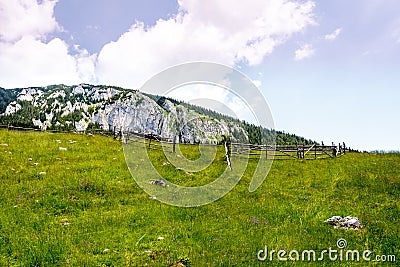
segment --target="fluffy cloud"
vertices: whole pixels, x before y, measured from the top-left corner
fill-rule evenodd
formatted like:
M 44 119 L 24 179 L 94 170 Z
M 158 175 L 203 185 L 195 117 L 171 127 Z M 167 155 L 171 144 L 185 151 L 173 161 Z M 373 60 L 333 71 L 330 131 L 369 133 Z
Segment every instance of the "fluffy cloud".
M 99 54 L 91 55 L 77 47 L 69 47 L 62 39 L 47 40 L 51 33 L 62 30 L 54 18 L 54 7 L 57 0 L 20 0 L 16 1 L 0 0 L 0 83 L 4 87 L 18 87 L 56 83 L 77 83 L 82 82 L 112 84 L 134 88 L 141 86 L 151 76 L 170 66 L 190 61 L 212 61 L 232 66 L 241 64 L 254 65 L 258 64 L 279 45 L 288 40 L 293 34 L 298 33 L 314 23 L 313 15 L 314 1 L 280 0 L 251 0 L 247 1 L 209 0 L 186 0 L 178 1 L 179 9 L 175 16 L 167 20 L 160 20 L 153 26 L 149 27 L 139 22 L 135 24 L 115 42 L 111 42 L 104 46 Z
M 0 0 L 0 41 L 16 41 L 24 36 L 29 35 L 36 37 L 40 37 L 55 30 L 60 29 L 60 27 L 57 23 L 53 15 L 54 7 L 57 1 L 48 0 L 44 0 L 39 3 L 35 0 L 20 0 L 16 1 Z
M 325 40 L 332 41 L 336 39 L 341 33 L 342 29 L 340 28 L 337 29 L 333 32 L 330 34 L 325 35 Z
M 48 34 L 61 29 L 54 18 L 53 11 L 56 1 L 45 0 L 38 2 L 35 0 L 26 0 L 12 1 L 0 0 L 0 74 L 0 86 L 5 88 L 35 86 L 41 86 L 51 84 L 61 83 L 70 84 L 94 80 L 94 64 L 96 59 L 96 55 L 90 55 L 84 50 L 75 47 L 75 55 L 71 55 L 68 45 L 62 40 L 58 38 L 54 38 L 47 42 L 45 40 Z
M 308 58 L 314 55 L 315 54 L 315 50 L 313 49 L 312 45 L 308 44 L 306 44 L 302 46 L 302 47 L 295 51 L 295 60 L 298 61 Z
M 29 86 L 40 86 L 60 83 L 71 84 L 78 83 L 82 81 L 81 77 L 90 78 L 90 73 L 91 69 L 87 66 L 93 58 L 89 56 L 84 56 L 82 53 L 75 57 L 68 54 L 68 46 L 61 40 L 56 38 L 47 43 L 44 43 L 29 36 L 27 36 L 12 44 L 6 43 L 0 43 L 0 71 L 2 74 L 0 80 L 0 86 L 7 88 Z M 91 64 L 93 67 L 93 60 Z
M 231 66 L 241 63 L 252 65 L 260 64 L 264 57 L 272 52 L 276 46 L 286 41 L 290 36 L 303 30 L 314 23 L 313 16 L 314 3 L 312 1 L 302 2 L 282 0 L 253 0 L 249 1 L 207 0 L 187 0 L 179 2 L 179 12 L 175 17 L 168 20 L 159 20 L 154 27 L 145 27 L 141 22 L 134 25 L 115 42 L 107 44 L 99 54 L 96 71 L 100 83 L 117 84 L 129 87 L 138 87 L 148 78 L 167 67 L 189 61 L 211 61 L 226 64 Z

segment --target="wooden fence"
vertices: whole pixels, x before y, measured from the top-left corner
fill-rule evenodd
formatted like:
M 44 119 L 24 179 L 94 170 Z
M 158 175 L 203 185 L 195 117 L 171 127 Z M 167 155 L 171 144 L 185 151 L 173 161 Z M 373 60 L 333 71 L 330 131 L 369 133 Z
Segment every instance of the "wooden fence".
M 251 144 L 231 143 L 231 153 L 239 155 L 244 154 L 251 156 L 256 156 L 265 155 L 266 159 L 270 158 L 279 159 L 312 159 L 331 158 L 338 157 L 346 153 L 347 148 L 344 143 L 337 146 L 333 144 L 330 146 L 313 144 L 311 145 L 259 145 Z
M 313 144 L 311 145 L 267 145 L 249 144 L 237 143 L 223 142 L 220 146 L 223 146 L 225 150 L 228 162 L 231 155 L 243 155 L 253 157 L 265 156 L 266 159 L 297 159 L 304 160 L 328 158 L 333 158 L 342 156 L 349 150 L 344 143 L 336 145 L 332 143 L 330 146 Z M 135 133 L 132 132 L 124 134 L 124 142 L 145 142 L 149 149 L 163 149 L 170 152 L 175 152 L 175 147 L 177 143 L 172 139 L 163 138 L 153 134 Z M 219 146 L 214 144 L 202 144 L 209 146 Z M 194 145 L 192 144 L 184 144 L 187 145 Z
M 332 143 L 331 146 L 313 144 L 311 145 L 262 145 L 254 144 L 232 143 L 226 140 L 223 144 L 219 145 L 224 147 L 226 153 L 227 161 L 230 162 L 230 156 L 233 155 L 256 157 L 265 156 L 265 159 L 297 159 L 304 160 L 328 158 L 334 158 L 343 155 L 349 150 L 344 143 L 336 145 Z M 137 142 L 146 143 L 149 149 L 161 149 L 175 154 L 176 144 L 176 138 L 170 139 L 153 134 L 130 132 L 124 133 L 115 129 L 115 127 L 107 131 L 99 129 L 89 129 L 84 133 L 91 134 L 97 134 L 111 136 L 124 142 Z M 43 131 L 39 129 L 19 127 L 8 125 L 0 125 L 0 128 L 5 128 L 9 130 L 24 131 Z M 45 132 L 62 133 L 70 133 L 75 131 L 48 130 Z M 205 144 L 209 146 L 218 146 L 215 144 Z

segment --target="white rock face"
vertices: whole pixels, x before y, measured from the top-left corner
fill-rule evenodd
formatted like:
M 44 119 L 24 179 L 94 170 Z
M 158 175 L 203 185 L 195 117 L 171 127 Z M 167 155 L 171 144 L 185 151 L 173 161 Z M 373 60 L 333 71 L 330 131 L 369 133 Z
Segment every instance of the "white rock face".
M 83 117 L 80 121 L 76 122 L 75 123 L 75 127 L 76 131 L 81 132 L 86 130 L 88 125 L 88 124 L 84 118 Z
M 33 125 L 45 130 L 53 125 L 57 127 L 66 127 L 72 125 L 78 131 L 85 131 L 90 123 L 97 123 L 105 130 L 127 131 L 158 135 L 162 137 L 188 143 L 216 143 L 225 134 L 230 134 L 234 142 L 236 137 L 246 139 L 247 135 L 245 130 L 234 123 L 221 122 L 195 112 L 181 105 L 177 105 L 166 99 L 161 106 L 147 96 L 137 91 L 130 91 L 112 87 L 99 87 L 82 84 L 74 87 L 64 87 L 44 92 L 36 88 L 23 89 L 18 95 L 17 100 L 9 104 L 6 109 L 5 115 L 13 114 L 22 108 L 19 102 L 28 102 L 38 108 L 40 116 L 32 119 Z M 75 121 L 71 121 L 71 113 Z
M 76 87 L 75 87 L 72 92 L 73 95 L 82 94 L 86 93 L 85 92 L 84 88 L 80 85 Z
M 57 91 L 51 94 L 48 98 L 56 98 L 60 97 L 65 98 L 66 96 L 65 92 L 61 90 L 59 91 Z
M 96 87 L 89 91 L 88 94 L 92 100 L 96 102 L 103 101 L 107 100 L 111 98 L 115 95 L 119 93 L 120 92 L 112 88 L 102 89 L 96 88 Z
M 147 97 L 142 95 L 136 95 L 130 99 L 127 99 L 123 101 L 118 101 L 114 103 L 106 105 L 97 112 L 92 118 L 92 123 L 99 123 L 103 128 L 107 130 L 116 128 L 117 130 L 143 132 L 144 132 L 146 128 L 148 134 L 161 134 L 159 127 L 163 117 L 163 109 L 157 105 L 154 105 L 153 101 Z
M 174 105 L 171 101 L 167 100 L 166 99 L 163 105 L 163 107 L 166 111 L 175 113 L 176 115 L 176 109 Z
M 17 111 L 21 109 L 21 105 L 19 104 L 14 101 L 12 102 L 7 106 L 4 114 L 6 115 L 10 115 L 17 112 Z
M 34 125 L 35 126 L 41 128 L 39 129 L 43 129 L 43 123 L 39 120 L 33 119 L 32 121 Z
M 192 112 L 181 106 L 175 107 L 168 99 L 164 104 L 162 108 L 149 98 L 141 94 L 135 94 L 131 99 L 107 105 L 94 114 L 91 120 L 92 123 L 98 123 L 104 130 L 119 130 L 159 135 L 160 137 L 171 139 L 177 137 L 180 142 L 191 143 L 216 143 L 221 135 L 230 133 L 230 127 L 223 122 L 218 122 L 207 117 L 200 116 L 196 113 Z M 246 138 L 247 136 L 244 130 L 240 128 Z
M 32 101 L 37 99 L 41 96 L 43 95 L 43 91 L 35 89 L 36 88 L 26 88 L 28 89 L 23 89 L 18 95 L 17 100 L 24 101 L 32 102 Z

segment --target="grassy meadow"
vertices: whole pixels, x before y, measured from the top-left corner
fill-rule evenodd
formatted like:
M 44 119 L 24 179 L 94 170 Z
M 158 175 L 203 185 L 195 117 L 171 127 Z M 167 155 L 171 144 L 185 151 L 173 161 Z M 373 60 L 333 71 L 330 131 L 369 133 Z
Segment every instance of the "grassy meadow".
M 273 261 L 258 261 L 257 252 L 267 246 L 272 250 L 322 250 L 336 247 L 336 241 L 341 238 L 347 239 L 347 249 L 363 251 L 369 249 L 376 255 L 395 255 L 397 261 L 388 263 L 370 262 L 371 265 L 400 266 L 400 154 L 375 154 L 349 153 L 337 159 L 311 160 L 275 160 L 268 176 L 262 185 L 255 192 L 249 193 L 248 188 L 257 161 L 250 160 L 245 174 L 236 187 L 221 199 L 205 206 L 186 208 L 170 206 L 153 199 L 141 189 L 132 177 L 126 163 L 121 142 L 109 137 L 78 134 L 63 134 L 20 132 L 0 130 L 0 266 L 268 266 L 304 265 L 321 266 L 367 266 L 366 262 L 331 262 L 327 256 L 323 262 L 281 262 L 275 257 Z M 158 170 L 168 179 L 177 183 L 191 186 L 209 183 L 215 175 L 222 173 L 226 167 L 223 150 L 218 150 L 215 162 L 207 169 L 198 173 L 187 173 L 168 163 L 161 151 L 151 150 L 150 156 Z M 364 226 L 361 231 L 334 229 L 323 222 L 334 215 L 358 217 Z M 182 154 L 195 160 L 199 153 L 195 146 L 181 146 Z M 141 175 L 139 165 L 137 170 L 131 168 L 133 175 Z

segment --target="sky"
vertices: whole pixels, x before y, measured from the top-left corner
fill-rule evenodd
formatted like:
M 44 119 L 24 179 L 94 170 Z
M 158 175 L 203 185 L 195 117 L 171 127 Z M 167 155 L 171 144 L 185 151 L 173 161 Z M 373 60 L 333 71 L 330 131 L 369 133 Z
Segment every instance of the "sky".
M 400 11 L 400 0 L 337 0 L 333 1 L 311 0 L 251 0 L 247 1 L 215 0 L 80 0 L 0 0 L 0 87 L 7 88 L 42 86 L 61 83 L 70 85 L 84 83 L 114 85 L 129 88 L 140 88 L 143 83 L 157 73 L 171 66 L 192 61 L 208 61 L 223 64 L 239 70 L 256 84 L 267 101 L 272 112 L 276 129 L 300 135 L 326 144 L 344 142 L 350 147 L 361 150 L 400 150 Z M 229 108 L 235 110 L 239 105 L 228 94 L 218 90 L 188 88 L 185 92 L 173 96 L 188 99 L 210 97 L 225 104 Z M 246 111 L 238 114 L 247 120 Z

